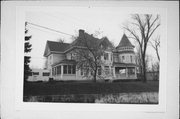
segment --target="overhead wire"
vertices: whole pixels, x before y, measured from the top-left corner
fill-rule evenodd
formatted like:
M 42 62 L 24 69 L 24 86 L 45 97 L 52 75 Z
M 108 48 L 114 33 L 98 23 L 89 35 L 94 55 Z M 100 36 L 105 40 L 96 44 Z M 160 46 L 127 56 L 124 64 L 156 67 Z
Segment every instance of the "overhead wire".
M 43 26 L 29 22 L 27 22 L 28 24 L 39 27 L 52 31 L 54 31 L 54 32 L 66 35 L 74 37 L 74 35 L 69 34 L 58 30 L 54 30 L 54 29 Z

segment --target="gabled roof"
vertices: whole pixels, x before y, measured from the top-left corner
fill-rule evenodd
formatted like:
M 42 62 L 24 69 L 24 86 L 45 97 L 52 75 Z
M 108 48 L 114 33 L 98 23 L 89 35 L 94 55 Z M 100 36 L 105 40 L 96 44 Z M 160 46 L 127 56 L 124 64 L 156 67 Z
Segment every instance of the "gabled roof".
M 116 47 L 127 47 L 128 46 L 133 47 L 135 46 L 131 44 L 131 43 L 125 34 L 124 33 L 123 37 L 122 37 L 120 42 L 118 46 Z
M 65 59 L 63 60 L 52 65 L 52 66 L 56 66 L 60 64 L 64 64 L 62 63 L 67 64 L 75 64 L 77 62 L 75 60 L 71 60 Z
M 113 62 L 113 65 L 124 67 L 131 66 L 138 66 L 136 64 L 132 63 L 125 63 Z
M 93 37 L 93 35 L 89 35 L 88 33 L 84 32 L 82 33 L 78 36 L 76 40 L 71 43 L 72 46 L 83 46 L 81 47 L 85 46 L 85 42 L 86 43 L 89 45 L 91 45 L 92 44 L 92 46 L 95 42 L 96 45 L 99 44 L 99 43 L 101 40 L 97 38 Z M 90 42 L 91 44 L 89 44 Z
M 88 47 L 84 45 L 87 44 L 89 45 L 87 46 L 92 46 L 99 47 L 100 45 L 107 46 L 111 48 L 113 48 L 113 46 L 111 42 L 109 41 L 107 37 L 104 37 L 100 39 L 99 38 L 95 38 L 94 36 L 87 33 L 80 29 L 79 31 L 79 35 L 73 42 L 69 44 L 70 43 L 62 43 L 54 41 L 47 41 L 45 50 L 44 55 L 44 56 L 48 56 L 51 52 L 64 53 L 70 49 L 74 47 L 80 46 L 81 47 Z
M 50 51 L 59 52 L 64 52 L 70 44 L 68 43 L 63 43 L 52 41 L 47 41 L 47 44 L 50 50 Z
M 59 53 L 63 52 L 67 49 L 70 44 L 66 43 L 62 43 L 54 41 L 47 41 L 44 53 L 45 58 L 47 56 L 52 52 L 59 52 Z
M 79 35 L 76 40 L 71 43 L 71 46 L 79 46 L 84 47 L 82 46 L 87 47 L 85 46 L 87 43 L 88 46 L 92 46 L 90 45 L 97 47 L 95 46 L 99 47 L 102 43 L 102 45 L 107 45 L 112 48 L 113 45 L 111 43 L 108 39 L 107 37 L 104 37 L 100 39 L 95 37 L 92 35 L 91 35 L 87 33 L 83 31 L 85 30 L 79 30 Z
M 111 43 L 107 37 L 104 37 L 99 40 L 99 45 L 103 44 L 101 45 L 106 46 L 107 46 L 111 48 L 112 49 L 114 49 L 114 47 L 112 43 Z

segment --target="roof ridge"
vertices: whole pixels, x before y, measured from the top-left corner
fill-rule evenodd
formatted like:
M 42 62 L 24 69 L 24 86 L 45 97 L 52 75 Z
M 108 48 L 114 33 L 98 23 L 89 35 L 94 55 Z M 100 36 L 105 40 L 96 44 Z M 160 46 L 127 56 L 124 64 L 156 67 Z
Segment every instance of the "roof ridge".
M 70 44 L 72 43 L 68 43 L 56 41 L 51 41 L 47 40 L 47 42 L 51 42 L 64 44 Z

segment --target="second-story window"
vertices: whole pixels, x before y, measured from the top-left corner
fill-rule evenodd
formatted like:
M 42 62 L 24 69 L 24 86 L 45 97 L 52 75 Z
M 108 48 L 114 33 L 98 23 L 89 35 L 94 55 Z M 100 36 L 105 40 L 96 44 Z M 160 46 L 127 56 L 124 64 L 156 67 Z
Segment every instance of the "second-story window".
M 122 61 L 124 61 L 125 57 L 123 55 L 122 57 Z
M 104 53 L 104 60 L 108 60 L 109 59 L 108 54 L 109 53 Z
M 76 58 L 76 53 L 73 53 L 72 56 L 72 60 L 75 60 Z
M 50 65 L 53 64 L 53 60 L 52 62 L 53 58 L 52 53 L 49 57 L 49 63 Z
M 113 58 L 114 62 L 118 62 L 118 58 L 119 59 L 117 55 L 113 55 Z
M 113 61 L 113 55 L 111 53 L 110 57 L 111 55 L 111 61 Z
M 132 64 L 133 62 L 132 56 L 131 55 L 130 58 Z

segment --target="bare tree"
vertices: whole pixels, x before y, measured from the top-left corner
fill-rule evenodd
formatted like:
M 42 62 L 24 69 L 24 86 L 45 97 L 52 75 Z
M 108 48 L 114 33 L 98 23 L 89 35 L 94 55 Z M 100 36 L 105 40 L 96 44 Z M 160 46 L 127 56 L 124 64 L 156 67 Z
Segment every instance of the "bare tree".
M 158 80 L 159 78 L 159 62 L 156 62 L 152 64 L 151 69 L 153 80 Z
M 64 43 L 65 39 L 64 41 L 64 38 L 58 38 L 57 41 L 61 43 Z
M 157 36 L 157 38 L 153 39 L 151 43 L 150 41 L 152 47 L 155 49 L 158 60 L 160 61 L 159 51 L 160 43 L 160 36 Z
M 103 31 L 100 31 L 100 28 L 98 31 L 97 29 L 93 35 L 95 37 L 97 37 L 103 34 Z
M 93 36 L 87 35 L 83 35 L 83 37 L 79 38 L 79 44 L 81 44 L 81 47 L 76 48 L 76 50 L 74 50 L 76 54 L 76 59 L 77 63 L 76 65 L 78 70 L 83 70 L 85 78 L 86 76 L 87 78 L 90 74 L 93 75 L 93 79 L 95 83 L 97 78 L 98 77 L 103 78 L 100 75 L 102 74 L 98 74 L 98 70 L 102 71 L 102 67 L 100 67 L 104 64 L 100 57 L 102 57 L 107 46 L 105 44 L 101 45 L 100 46 L 100 41 L 101 39 L 94 38 Z
M 139 15 L 140 14 L 135 14 L 131 16 L 133 17 L 132 18 L 134 22 L 129 23 L 132 25 L 131 29 L 129 26 L 124 26 L 124 29 L 128 31 L 131 35 L 134 40 L 136 40 L 139 46 L 140 50 L 140 54 L 142 62 L 143 82 L 146 82 L 147 78 L 146 80 L 146 55 L 147 45 L 151 37 L 156 30 L 160 25 L 159 19 L 159 15 L 156 15 L 154 19 L 153 15 L 149 14 Z
M 137 49 L 136 58 L 136 64 L 138 65 L 139 71 L 139 78 L 142 79 L 143 79 L 143 65 L 141 55 L 140 50 Z M 150 70 L 149 69 L 148 65 L 150 62 L 150 55 L 146 55 L 145 60 L 146 67 L 146 71 Z

